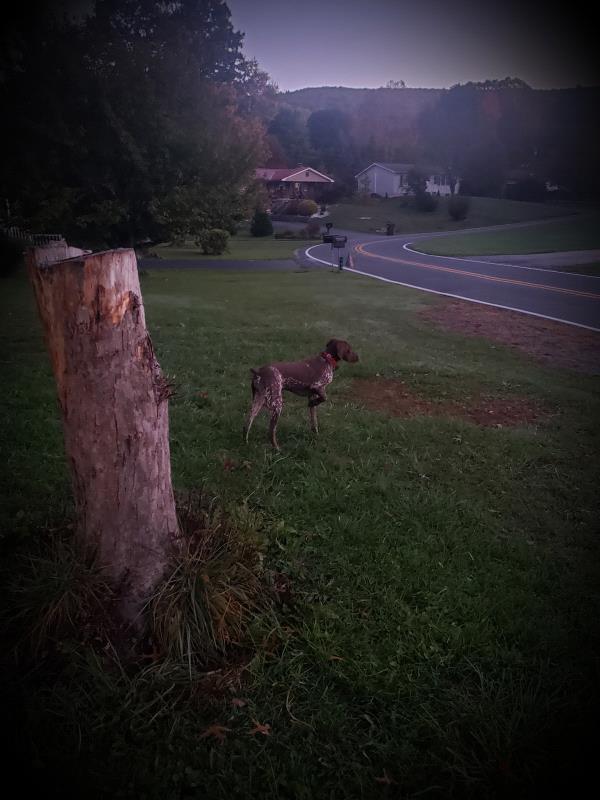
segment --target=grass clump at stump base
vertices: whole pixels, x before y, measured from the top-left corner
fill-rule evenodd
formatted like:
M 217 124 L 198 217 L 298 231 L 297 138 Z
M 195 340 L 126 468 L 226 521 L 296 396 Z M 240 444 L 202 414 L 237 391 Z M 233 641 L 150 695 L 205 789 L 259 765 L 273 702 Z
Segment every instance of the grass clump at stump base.
M 247 664 L 257 655 L 253 637 L 260 637 L 262 613 L 272 629 L 271 598 L 275 598 L 260 550 L 260 517 L 240 507 L 229 518 L 216 502 L 193 496 L 180 511 L 181 549 L 173 558 L 169 572 L 145 608 L 146 624 L 142 637 L 122 629 L 113 613 L 117 594 L 105 581 L 100 571 L 80 558 L 71 526 L 42 532 L 33 548 L 30 540 L 5 563 L 2 625 L 6 647 L 3 666 L 4 709 L 11 732 L 11 763 L 22 766 L 22 783 L 37 792 L 51 780 L 69 792 L 79 787 L 87 797 L 136 797 L 123 787 L 134 773 L 137 781 L 145 781 L 148 754 L 142 743 L 150 732 L 166 744 L 178 726 L 208 725 L 213 714 L 240 691 Z M 110 751 L 111 769 L 95 775 Z
M 247 630 L 254 617 L 268 604 L 265 588 L 262 557 L 255 529 L 239 529 L 216 504 L 202 505 L 195 500 L 181 517 L 182 531 L 181 549 L 172 563 L 171 569 L 148 604 L 150 629 L 154 648 L 160 656 L 187 665 L 189 671 L 227 658 L 228 649 L 242 648 L 248 643 Z
M 193 495 L 180 510 L 180 532 L 179 547 L 172 557 L 164 577 L 142 611 L 145 618 L 141 635 L 126 629 L 115 613 L 119 588 L 111 587 L 100 570 L 80 553 L 70 524 L 42 535 L 33 548 L 16 556 L 16 563 L 6 584 L 4 622 L 7 628 L 13 629 L 15 646 L 35 659 L 41 653 L 60 650 L 67 640 L 75 647 L 100 644 L 129 661 L 144 660 L 150 648 L 155 661 L 166 659 L 184 665 L 189 674 L 227 660 L 231 648 L 244 648 L 248 643 L 247 631 L 256 615 L 269 606 L 271 595 L 257 531 L 259 517 L 243 509 L 237 511 L 235 520 L 227 516 L 217 503 Z

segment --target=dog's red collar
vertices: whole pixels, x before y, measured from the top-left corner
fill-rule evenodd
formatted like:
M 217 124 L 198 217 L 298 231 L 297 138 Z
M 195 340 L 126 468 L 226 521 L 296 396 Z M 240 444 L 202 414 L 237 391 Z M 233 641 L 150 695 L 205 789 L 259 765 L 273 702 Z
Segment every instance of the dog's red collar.
M 324 351 L 320 354 L 329 364 L 334 370 L 337 369 L 337 359 L 334 357 L 329 353 Z

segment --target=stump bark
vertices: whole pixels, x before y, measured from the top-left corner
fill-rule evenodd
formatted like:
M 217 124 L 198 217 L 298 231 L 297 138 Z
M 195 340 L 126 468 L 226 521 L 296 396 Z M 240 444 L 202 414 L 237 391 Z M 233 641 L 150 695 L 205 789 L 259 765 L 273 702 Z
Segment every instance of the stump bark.
M 169 386 L 161 372 L 146 326 L 134 250 L 124 249 L 89 254 L 55 246 L 31 249 L 26 259 L 41 319 L 56 381 L 63 423 L 66 453 L 72 476 L 77 518 L 77 535 L 85 552 L 95 558 L 119 593 L 121 617 L 134 624 L 144 603 L 162 577 L 178 528 L 171 478 L 168 418 Z

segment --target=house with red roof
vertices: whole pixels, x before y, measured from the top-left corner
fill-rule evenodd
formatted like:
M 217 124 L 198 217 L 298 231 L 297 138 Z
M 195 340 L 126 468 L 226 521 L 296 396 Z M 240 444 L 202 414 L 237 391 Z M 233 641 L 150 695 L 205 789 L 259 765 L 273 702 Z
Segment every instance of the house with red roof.
M 310 198 L 318 201 L 321 197 L 323 188 L 334 183 L 334 179 L 308 166 L 300 165 L 293 168 L 270 168 L 260 167 L 255 170 L 255 178 L 264 184 L 271 199 L 283 198 L 296 199 Z

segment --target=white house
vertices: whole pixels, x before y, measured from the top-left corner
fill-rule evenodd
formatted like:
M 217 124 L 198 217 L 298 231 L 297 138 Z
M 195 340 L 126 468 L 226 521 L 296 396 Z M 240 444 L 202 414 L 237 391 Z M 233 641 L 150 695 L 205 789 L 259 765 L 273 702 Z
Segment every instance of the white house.
M 374 162 L 355 176 L 359 191 L 368 194 L 377 194 L 381 196 L 395 197 L 407 195 L 411 192 L 408 182 L 409 171 L 415 168 L 415 164 L 401 163 L 392 163 Z M 440 196 L 453 194 L 450 176 L 442 170 L 428 169 L 429 176 L 426 180 L 426 191 Z M 458 193 L 460 181 L 456 180 L 454 193 Z

